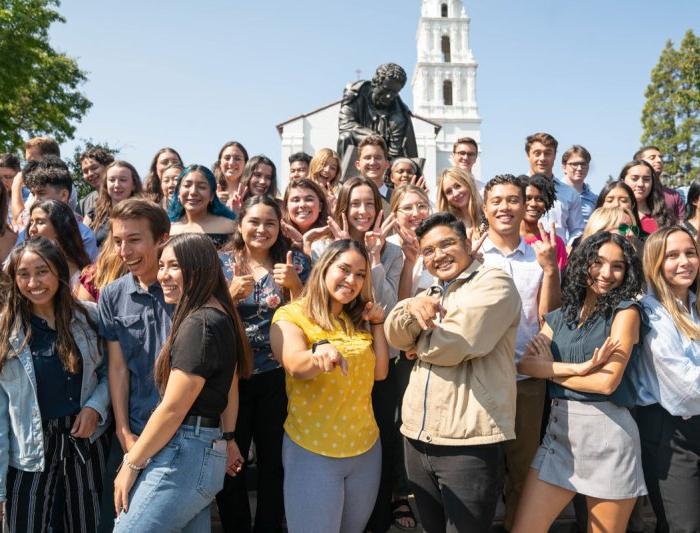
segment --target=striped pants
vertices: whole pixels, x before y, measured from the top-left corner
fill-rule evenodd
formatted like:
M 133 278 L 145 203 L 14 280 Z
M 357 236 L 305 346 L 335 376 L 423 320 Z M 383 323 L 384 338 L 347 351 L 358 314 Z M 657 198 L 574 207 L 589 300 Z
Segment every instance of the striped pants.
M 7 477 L 6 526 L 9 533 L 43 533 L 48 531 L 54 512 L 54 505 L 59 486 L 63 488 L 63 509 L 58 515 L 62 515 L 64 531 L 68 533 L 94 533 L 99 523 L 100 500 L 109 444 L 108 431 L 91 444 L 88 439 L 76 439 L 69 435 L 75 416 L 44 421 L 43 437 L 45 454 L 45 463 L 43 472 L 28 472 L 9 467 Z

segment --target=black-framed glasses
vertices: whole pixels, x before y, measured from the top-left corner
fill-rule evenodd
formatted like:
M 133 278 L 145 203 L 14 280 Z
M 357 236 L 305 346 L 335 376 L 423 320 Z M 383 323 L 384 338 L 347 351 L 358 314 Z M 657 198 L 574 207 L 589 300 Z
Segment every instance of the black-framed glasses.
M 582 162 L 570 162 L 566 164 L 573 168 L 583 169 L 588 168 L 589 164 L 590 163 Z
M 625 237 L 628 233 L 632 233 L 636 237 L 640 237 L 640 231 L 637 225 L 620 224 L 617 228 L 621 235 Z

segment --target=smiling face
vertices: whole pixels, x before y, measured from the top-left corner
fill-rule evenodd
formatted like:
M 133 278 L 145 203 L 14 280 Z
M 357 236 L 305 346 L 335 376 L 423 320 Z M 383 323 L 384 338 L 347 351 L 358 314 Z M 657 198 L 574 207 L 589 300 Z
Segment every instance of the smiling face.
M 161 286 L 165 302 L 169 304 L 177 304 L 182 296 L 184 288 L 184 283 L 182 274 L 174 250 L 172 246 L 165 246 L 158 263 L 158 268 L 157 279 Z
M 177 179 L 181 171 L 181 169 L 174 167 L 170 167 L 163 171 L 161 178 L 161 187 L 165 196 L 169 202 L 173 195 L 176 189 L 177 183 Z
M 374 145 L 366 145 L 361 150 L 359 158 L 356 162 L 356 167 L 360 172 L 361 175 L 374 181 L 379 189 L 383 184 L 384 174 L 389 165 L 384 152 L 380 146 Z
M 280 224 L 275 211 L 272 207 L 259 202 L 246 210 L 245 214 L 240 223 L 240 232 L 247 248 L 252 251 L 265 251 L 270 249 L 277 240 L 280 229 Z
M 31 212 L 28 233 L 30 237 L 41 236 L 46 237 L 46 238 L 55 242 L 57 238 L 55 229 L 49 218 L 48 214 L 43 209 L 36 207 Z
M 626 190 L 621 187 L 615 187 L 609 191 L 605 197 L 603 207 L 624 207 L 630 209 L 632 208 L 632 202 L 629 195 Z
M 60 281 L 54 270 L 41 256 L 33 252 L 26 251 L 22 256 L 17 266 L 15 281 L 22 296 L 28 300 L 33 308 L 48 306 L 52 301 L 58 290 Z
M 310 228 L 317 220 L 320 212 L 320 201 L 316 194 L 313 190 L 297 187 L 291 187 L 289 193 L 287 201 L 287 210 L 291 221 L 297 228 L 303 232 Z
M 395 187 L 405 184 L 409 184 L 411 180 L 415 177 L 416 173 L 412 164 L 408 162 L 401 162 L 392 166 L 391 173 L 391 180 Z
M 530 172 L 531 174 L 541 173 L 548 177 L 553 176 L 552 171 L 556 154 L 556 150 L 550 146 L 546 146 L 540 142 L 533 142 L 528 151 L 528 158 L 530 166 Z
M 350 228 L 355 232 L 362 235 L 371 229 L 377 214 L 374 195 L 370 186 L 366 185 L 360 185 L 353 188 L 350 194 L 347 217 Z
M 536 186 L 528 185 L 526 189 L 526 198 L 524 218 L 525 221 L 530 224 L 536 224 L 546 211 L 546 206 L 544 198 L 541 192 Z
M 396 212 L 397 221 L 402 228 L 414 231 L 420 224 L 424 220 L 430 215 L 430 205 L 418 194 L 414 192 L 407 192 L 402 198 L 397 207 Z
M 694 286 L 697 277 L 700 264 L 700 260 L 697 254 L 697 250 L 690 236 L 685 231 L 676 231 L 668 235 L 666 242 L 666 248 L 663 261 L 662 274 L 670 289 L 679 297 L 686 299 L 688 290 Z
M 589 164 L 584 157 L 574 151 L 562 168 L 566 177 L 569 182 L 575 184 L 583 183 L 589 171 Z
M 113 166 L 108 169 L 106 174 L 107 186 L 107 193 L 110 198 L 113 205 L 120 201 L 130 197 L 133 193 L 135 188 L 134 179 L 131 172 L 128 168 L 120 166 Z
M 429 230 L 420 240 L 420 248 L 425 267 L 432 275 L 437 277 L 442 281 L 450 281 L 454 279 L 470 265 L 472 260 L 470 256 L 471 248 L 469 240 L 462 237 L 448 226 L 440 225 Z
M 352 302 L 360 293 L 366 280 L 368 273 L 368 264 L 364 257 L 358 252 L 350 249 L 338 255 L 335 261 L 329 265 L 324 277 L 324 283 L 331 299 L 342 307 L 342 306 Z
M 199 215 L 207 211 L 208 206 L 212 199 L 214 194 L 205 175 L 197 171 L 193 171 L 182 178 L 179 190 L 179 199 L 183 207 L 188 215 Z
M 309 169 L 307 161 L 295 161 L 290 164 L 289 181 L 296 179 L 304 178 L 308 176 Z
M 251 175 L 248 185 L 249 190 L 251 195 L 263 195 L 267 193 L 272 182 L 273 168 L 269 165 L 261 163 L 256 166 Z
M 334 157 L 329 157 L 325 164 L 323 166 L 319 173 L 319 181 L 321 181 L 322 185 L 331 184 L 336 180 L 339 170 L 338 165 Z
M 470 143 L 459 143 L 454 149 L 452 156 L 453 165 L 466 171 L 470 172 L 478 157 L 478 150 Z
M 84 158 L 80 163 L 82 173 L 84 178 L 94 189 L 98 189 L 105 175 L 106 166 L 91 158 Z
M 173 152 L 167 150 L 158 156 L 156 163 L 156 175 L 162 179 L 162 173 L 166 168 L 172 164 L 182 164 L 181 159 Z
M 508 183 L 504 183 L 496 185 L 488 191 L 483 209 L 489 225 L 489 229 L 494 231 L 500 235 L 512 235 L 519 233 L 520 225 L 524 215 L 525 211 L 521 189 L 516 185 Z
M 219 166 L 228 184 L 229 183 L 237 183 L 243 172 L 245 164 L 245 155 L 237 146 L 231 145 L 224 149 L 219 160 Z
M 597 257 L 588 269 L 588 290 L 592 292 L 597 296 L 601 296 L 622 285 L 626 271 L 626 265 L 623 250 L 616 244 L 612 242 L 607 242 L 599 248 Z
M 147 280 L 157 268 L 158 262 L 158 244 L 153 237 L 148 219 L 144 218 L 134 219 L 115 219 L 111 221 L 113 240 L 116 252 L 120 257 L 129 271 L 138 278 Z
M 452 177 L 447 177 L 442 181 L 443 193 L 449 205 L 460 211 L 465 209 L 469 205 L 470 199 L 469 189 L 460 181 Z
M 644 165 L 637 165 L 630 168 L 627 172 L 624 179 L 624 183 L 628 185 L 632 190 L 639 205 L 644 202 L 651 192 L 653 183 L 652 173 L 651 169 Z

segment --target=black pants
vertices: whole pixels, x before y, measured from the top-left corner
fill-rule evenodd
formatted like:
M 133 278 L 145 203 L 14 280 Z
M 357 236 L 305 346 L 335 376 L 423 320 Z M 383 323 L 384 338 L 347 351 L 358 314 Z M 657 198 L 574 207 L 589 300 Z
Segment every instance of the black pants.
M 447 446 L 430 444 L 405 438 L 405 456 L 409 482 L 414 493 L 420 521 L 426 533 L 473 533 L 488 532 L 494 517 L 498 499 L 503 491 L 505 471 L 505 443 L 475 446 Z
M 374 508 L 366 528 L 374 533 L 385 533 L 392 525 L 392 497 L 394 478 L 394 465 L 397 447 L 400 443 L 399 435 L 395 421 L 397 402 L 397 375 L 395 361 L 390 360 L 388 375 L 384 380 L 374 382 L 372 393 L 372 400 L 374 415 L 379 429 L 382 452 L 382 461 L 380 483 Z
M 642 458 L 645 478 L 651 502 L 657 516 L 665 518 L 668 524 L 668 530 L 674 533 L 696 532 L 700 531 L 700 414 L 684 421 L 681 417 L 673 416 L 659 405 L 655 404 L 647 407 L 638 408 L 637 417 L 642 447 Z M 656 531 L 664 531 L 663 526 Z
M 45 455 L 45 463 L 43 472 L 28 472 L 9 467 L 7 475 L 7 494 L 6 511 L 7 528 L 12 533 L 42 533 L 48 530 L 52 515 L 57 488 L 60 484 L 63 489 L 63 529 L 68 533 L 94 533 L 97 529 L 100 513 L 100 499 L 109 446 L 109 437 L 105 434 L 91 444 L 88 439 L 74 439 L 69 435 L 75 416 L 45 421 L 43 435 Z
M 284 516 L 282 455 L 283 425 L 286 418 L 287 399 L 285 389 L 285 379 L 284 370 L 280 368 L 260 374 L 255 374 L 248 379 L 239 381 L 239 408 L 235 433 L 236 442 L 243 457 L 247 459 L 252 440 L 255 441 L 257 464 L 257 500 L 254 526 L 252 531 L 270 533 L 281 531 Z M 247 470 L 244 469 L 242 473 L 234 477 L 226 476 L 223 489 L 216 498 L 224 532 L 246 533 L 251 531 L 251 515 L 246 482 Z

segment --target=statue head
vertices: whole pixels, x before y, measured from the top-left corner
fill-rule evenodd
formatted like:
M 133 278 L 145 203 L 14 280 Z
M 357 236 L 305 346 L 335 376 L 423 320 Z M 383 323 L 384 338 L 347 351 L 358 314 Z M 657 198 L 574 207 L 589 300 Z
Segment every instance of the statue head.
M 379 66 L 376 71 L 374 76 L 371 81 L 372 89 L 372 100 L 375 106 L 382 108 L 388 107 L 392 104 L 407 81 L 407 76 L 405 70 L 400 66 L 394 63 L 387 63 Z

